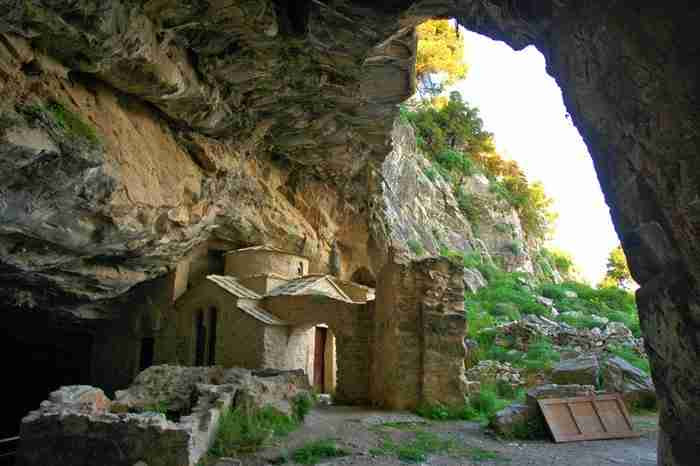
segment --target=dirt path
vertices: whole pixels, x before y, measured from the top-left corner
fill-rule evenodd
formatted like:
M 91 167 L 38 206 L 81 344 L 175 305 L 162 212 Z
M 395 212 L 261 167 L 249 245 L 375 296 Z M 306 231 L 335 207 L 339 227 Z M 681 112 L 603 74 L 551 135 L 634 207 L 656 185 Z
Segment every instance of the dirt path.
M 565 444 L 556 444 L 546 441 L 504 441 L 488 435 L 478 423 L 465 421 L 443 422 L 429 422 L 410 413 L 380 411 L 357 407 L 330 406 L 316 408 L 308 415 L 304 425 L 284 439 L 277 441 L 275 445 L 250 456 L 241 459 L 244 466 L 259 466 L 280 463 L 282 457 L 290 458 L 290 452 L 313 441 L 331 438 L 335 439 L 338 446 L 349 452 L 349 456 L 320 461 L 325 465 L 351 465 L 396 466 L 408 463 L 399 459 L 397 454 L 386 449 L 386 441 L 396 445 L 406 445 L 416 438 L 416 432 L 450 442 L 450 447 L 428 456 L 418 463 L 432 466 L 451 465 L 492 465 L 497 464 L 545 466 L 552 465 L 579 466 L 656 466 L 656 441 L 657 419 L 653 416 L 633 417 L 637 430 L 645 433 L 642 437 L 635 439 L 577 442 Z M 290 460 L 285 464 L 296 464 Z

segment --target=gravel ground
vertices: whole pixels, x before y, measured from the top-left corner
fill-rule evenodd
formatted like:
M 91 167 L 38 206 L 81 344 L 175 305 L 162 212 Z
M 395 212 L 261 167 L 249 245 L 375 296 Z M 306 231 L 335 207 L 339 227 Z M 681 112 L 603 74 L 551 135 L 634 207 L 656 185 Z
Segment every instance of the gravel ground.
M 358 407 L 331 406 L 316 408 L 308 415 L 304 425 L 274 445 L 252 456 L 240 458 L 241 465 L 248 466 L 261 466 L 280 462 L 279 458 L 301 446 L 315 440 L 333 438 L 337 440 L 337 445 L 350 452 L 349 456 L 324 461 L 318 464 L 329 465 L 347 465 L 398 466 L 406 463 L 391 455 L 370 454 L 370 450 L 379 447 L 384 439 L 399 442 L 414 438 L 416 430 L 429 432 L 445 439 L 452 439 L 457 451 L 446 454 L 431 455 L 421 464 L 434 466 L 451 465 L 531 465 L 544 466 L 555 465 L 578 466 L 656 466 L 656 444 L 657 418 L 653 416 L 634 416 L 633 420 L 637 430 L 644 433 L 640 438 L 617 440 L 589 441 L 558 444 L 547 441 L 504 441 L 490 436 L 478 423 L 465 421 L 430 422 L 409 413 L 381 411 Z M 474 459 L 474 453 L 481 451 L 491 452 L 495 459 Z

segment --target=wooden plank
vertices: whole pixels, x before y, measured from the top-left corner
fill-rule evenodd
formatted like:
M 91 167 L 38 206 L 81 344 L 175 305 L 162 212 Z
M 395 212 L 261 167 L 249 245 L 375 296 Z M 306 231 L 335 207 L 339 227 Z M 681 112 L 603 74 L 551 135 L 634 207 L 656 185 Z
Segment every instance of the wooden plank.
M 634 432 L 624 403 L 619 394 L 607 394 L 589 397 L 556 398 L 537 400 L 556 443 L 574 441 L 640 437 L 641 433 Z

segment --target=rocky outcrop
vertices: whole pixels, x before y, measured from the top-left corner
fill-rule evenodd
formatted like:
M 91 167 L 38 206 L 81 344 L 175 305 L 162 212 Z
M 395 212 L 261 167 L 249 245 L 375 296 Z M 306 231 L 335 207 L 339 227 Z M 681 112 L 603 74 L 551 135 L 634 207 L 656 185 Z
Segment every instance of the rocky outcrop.
M 534 274 L 532 255 L 536 253 L 534 245 L 529 244 L 522 227 L 521 222 L 516 210 L 491 190 L 489 181 L 484 175 L 475 175 L 465 179 L 462 186 L 476 215 L 473 226 L 475 233 L 491 256 L 497 260 L 506 271 L 519 271 Z
M 607 359 L 602 365 L 601 375 L 602 381 L 602 387 L 606 390 L 622 394 L 625 401 L 629 406 L 651 409 L 656 406 L 656 392 L 653 384 L 650 378 L 642 371 L 618 356 Z
M 417 147 L 415 133 L 411 125 L 397 120 L 392 131 L 392 150 L 382 164 L 382 180 L 384 215 L 387 223 L 389 240 L 394 248 L 401 248 L 418 257 L 428 254 L 437 255 L 446 249 L 468 255 L 475 252 L 490 262 L 494 257 L 505 270 L 533 273 L 530 247 L 525 237 L 517 212 L 489 189 L 489 180 L 478 174 L 465 179 L 462 187 L 472 211 L 477 213 L 476 218 L 467 219 L 465 212 L 461 209 L 452 186 Z
M 472 227 L 459 208 L 451 186 L 441 175 L 431 168 L 431 164 L 417 148 L 415 133 L 411 125 L 397 121 L 392 132 L 392 150 L 382 164 L 383 197 L 385 214 L 390 240 L 394 247 L 405 249 L 416 256 L 421 256 L 425 254 L 438 255 L 442 248 L 468 253 L 474 251 Z

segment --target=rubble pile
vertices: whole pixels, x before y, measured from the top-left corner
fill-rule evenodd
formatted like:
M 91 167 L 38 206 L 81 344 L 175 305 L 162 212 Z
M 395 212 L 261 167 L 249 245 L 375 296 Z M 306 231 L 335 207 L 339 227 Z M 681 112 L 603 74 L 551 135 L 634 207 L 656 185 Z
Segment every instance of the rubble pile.
M 525 315 L 522 319 L 502 324 L 495 328 L 497 345 L 511 347 L 525 352 L 530 342 L 542 337 L 548 337 L 555 346 L 572 348 L 577 353 L 592 352 L 600 352 L 612 345 L 620 345 L 632 348 L 641 355 L 645 354 L 644 350 L 643 339 L 634 337 L 630 329 L 620 322 L 609 322 L 601 320 L 601 327 L 595 327 L 591 329 L 580 329 L 562 322 L 558 322 L 543 316 Z
M 524 385 L 524 380 L 521 379 L 521 370 L 512 366 L 510 363 L 491 360 L 482 360 L 475 366 L 466 371 L 467 380 L 484 384 L 493 384 L 504 383 L 509 385 L 514 389 Z

